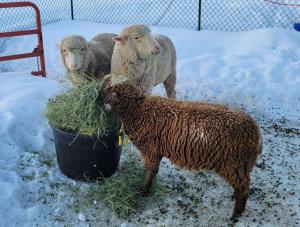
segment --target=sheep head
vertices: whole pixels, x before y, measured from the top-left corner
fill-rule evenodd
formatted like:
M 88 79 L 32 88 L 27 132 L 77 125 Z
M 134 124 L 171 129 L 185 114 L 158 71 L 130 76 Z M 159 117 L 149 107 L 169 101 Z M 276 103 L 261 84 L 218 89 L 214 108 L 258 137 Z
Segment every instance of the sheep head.
M 130 101 L 139 101 L 143 100 L 146 96 L 144 92 L 136 85 L 125 76 L 121 75 L 117 75 L 111 74 L 104 77 L 101 87 L 101 94 L 104 100 L 104 103 L 110 105 L 113 109 L 117 109 Z
M 145 60 L 150 58 L 151 56 L 159 54 L 161 51 L 161 47 L 151 34 L 151 31 L 149 27 L 144 25 L 134 25 L 127 27 L 123 30 L 119 36 L 112 38 L 117 44 L 120 49 L 121 49 L 128 60 L 132 62 L 135 62 L 139 60 Z
M 90 56 L 89 53 L 89 47 L 90 49 L 88 42 L 81 36 L 73 35 L 71 36 L 65 37 L 61 42 L 61 43 L 57 45 L 60 49 L 61 55 L 62 60 L 66 69 L 71 72 L 77 72 L 82 70 L 83 71 L 87 69 L 89 61 Z

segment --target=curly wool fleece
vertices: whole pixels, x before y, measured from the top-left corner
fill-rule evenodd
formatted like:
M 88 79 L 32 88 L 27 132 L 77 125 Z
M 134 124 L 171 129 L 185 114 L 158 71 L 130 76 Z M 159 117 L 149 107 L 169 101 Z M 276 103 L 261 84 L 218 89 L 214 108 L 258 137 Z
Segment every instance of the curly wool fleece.
M 262 140 L 259 128 L 255 120 L 245 113 L 240 111 L 233 110 L 224 106 L 206 103 L 178 101 L 166 98 L 153 96 L 149 97 L 145 96 L 143 91 L 124 76 L 109 75 L 104 78 L 102 89 L 102 94 L 104 99 L 104 103 L 109 103 L 119 116 L 124 125 L 126 133 L 134 144 L 140 151 L 144 160 L 146 171 L 144 187 L 144 191 L 148 192 L 151 187 L 153 178 L 157 173 L 162 157 L 168 158 L 179 167 L 191 170 L 213 170 L 221 176 L 234 188 L 235 196 L 235 205 L 232 219 L 240 216 L 244 210 L 248 196 L 250 183 L 250 174 L 256 162 L 257 157 L 262 151 Z

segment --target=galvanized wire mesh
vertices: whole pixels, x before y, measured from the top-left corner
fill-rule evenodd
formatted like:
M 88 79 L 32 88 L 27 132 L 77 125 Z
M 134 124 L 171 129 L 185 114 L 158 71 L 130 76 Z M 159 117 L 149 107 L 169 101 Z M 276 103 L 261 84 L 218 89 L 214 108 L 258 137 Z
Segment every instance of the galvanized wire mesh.
M 0 32 L 5 32 L 35 28 L 35 14 L 34 10 L 30 7 L 23 8 L 10 8 L 0 9 Z M 18 2 L 22 1 L 35 3 L 39 7 L 43 24 L 47 24 L 57 22 L 61 20 L 71 19 L 70 9 L 70 0 L 59 0 L 55 1 L 41 0 L 31 0 L 33 1 L 25 0 L 14 0 L 14 2 Z M 0 53 L 5 47 L 6 43 L 8 39 L 6 38 L 0 38 Z M 13 2 L 8 0 L 0 0 L 0 3 L 9 2 Z
M 74 19 L 85 20 L 111 24 L 125 24 L 142 23 L 152 25 L 174 27 L 180 27 L 197 29 L 198 21 L 198 0 L 191 0 L 187 1 L 183 0 L 127 0 L 123 1 L 113 0 L 88 0 L 84 1 L 80 0 L 74 0 Z
M 103 23 L 116 24 L 121 24 L 144 23 L 150 25 L 154 25 L 172 27 L 181 27 L 195 29 L 211 30 L 234 31 L 241 31 L 269 27 L 275 27 L 292 28 L 294 22 L 300 21 L 300 7 L 294 6 L 289 6 L 289 4 L 300 4 L 300 0 L 273 0 L 276 4 L 262 0 L 169 0 L 100 0 L 73 0 L 74 4 L 74 19 L 86 20 Z M 280 5 L 281 2 L 288 5 Z
M 291 28 L 295 22 L 300 22 L 300 7 L 289 5 L 296 4 L 300 4 L 300 0 L 273 0 L 274 3 L 262 0 L 202 0 L 201 9 L 202 14 L 201 17 L 201 29 L 208 30 L 238 31 L 249 30 L 270 27 L 274 27 Z M 287 5 L 281 5 L 281 3 L 285 4 Z
M 43 24 L 51 23 L 67 19 L 71 19 L 73 14 L 74 20 L 79 20 L 90 21 L 109 24 L 122 24 L 143 23 L 149 25 L 153 25 L 171 27 L 178 27 L 194 29 L 230 31 L 241 31 L 269 27 L 274 27 L 291 28 L 295 22 L 300 22 L 300 7 L 285 5 L 280 5 L 281 3 L 288 4 L 300 4 L 300 0 L 272 0 L 280 4 L 276 4 L 262 0 L 32 0 L 40 8 Z M 0 9 L 0 32 L 29 28 L 35 26 L 34 13 L 23 9 Z M 0 52 L 5 45 L 6 40 L 0 38 Z M 0 2 L 9 2 L 9 0 L 0 0 Z

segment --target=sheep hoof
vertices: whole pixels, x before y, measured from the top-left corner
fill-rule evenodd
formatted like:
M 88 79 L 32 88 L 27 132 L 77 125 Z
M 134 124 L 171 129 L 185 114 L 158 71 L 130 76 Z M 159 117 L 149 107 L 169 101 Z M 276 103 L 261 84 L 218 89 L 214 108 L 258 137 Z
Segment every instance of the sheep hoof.
M 238 222 L 238 217 L 241 215 L 239 214 L 234 213 L 230 219 L 230 221 L 232 221 L 234 223 Z
M 144 197 L 148 195 L 150 191 L 149 188 L 142 187 L 138 192 Z
M 233 195 L 232 193 L 231 200 L 236 200 L 237 196 L 236 192 L 235 191 Z

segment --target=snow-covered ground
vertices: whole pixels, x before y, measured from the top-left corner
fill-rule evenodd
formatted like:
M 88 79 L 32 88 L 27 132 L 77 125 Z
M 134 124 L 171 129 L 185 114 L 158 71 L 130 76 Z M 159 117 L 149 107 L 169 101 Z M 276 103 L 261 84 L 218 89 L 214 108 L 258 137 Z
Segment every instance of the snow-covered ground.
M 83 202 L 88 190 L 95 184 L 72 181 L 60 173 L 56 161 L 52 133 L 43 114 L 47 99 L 69 88 L 60 60 L 59 53 L 55 46 L 65 35 L 80 34 L 89 39 L 99 32 L 119 32 L 123 26 L 100 24 L 76 21 L 66 21 L 43 26 L 47 73 L 47 78 L 38 78 L 30 75 L 30 71 L 36 68 L 36 59 L 27 59 L 0 63 L 0 226 L 107 226 L 112 225 L 133 226 L 148 225 L 170 226 L 174 225 L 191 226 L 225 226 L 231 223 L 228 220 L 233 209 L 232 188 L 216 175 L 208 172 L 193 173 L 179 170 L 164 158 L 158 176 L 158 180 L 165 183 L 172 192 L 163 200 L 150 202 L 146 207 L 127 219 L 119 219 L 98 200 L 87 204 Z M 225 104 L 234 107 L 241 107 L 257 119 L 261 127 L 264 139 L 263 153 L 252 173 L 251 194 L 244 214 L 234 226 L 299 226 L 300 222 L 300 50 L 300 32 L 280 29 L 267 29 L 236 33 L 204 31 L 200 32 L 189 30 L 152 27 L 153 33 L 162 33 L 171 37 L 175 44 L 178 55 L 178 75 L 177 88 L 179 99 L 199 100 Z M 33 50 L 36 41 L 35 36 L 11 38 L 3 55 Z M 132 146 L 124 147 L 123 158 L 135 152 Z M 154 90 L 157 95 L 165 95 L 161 85 Z

